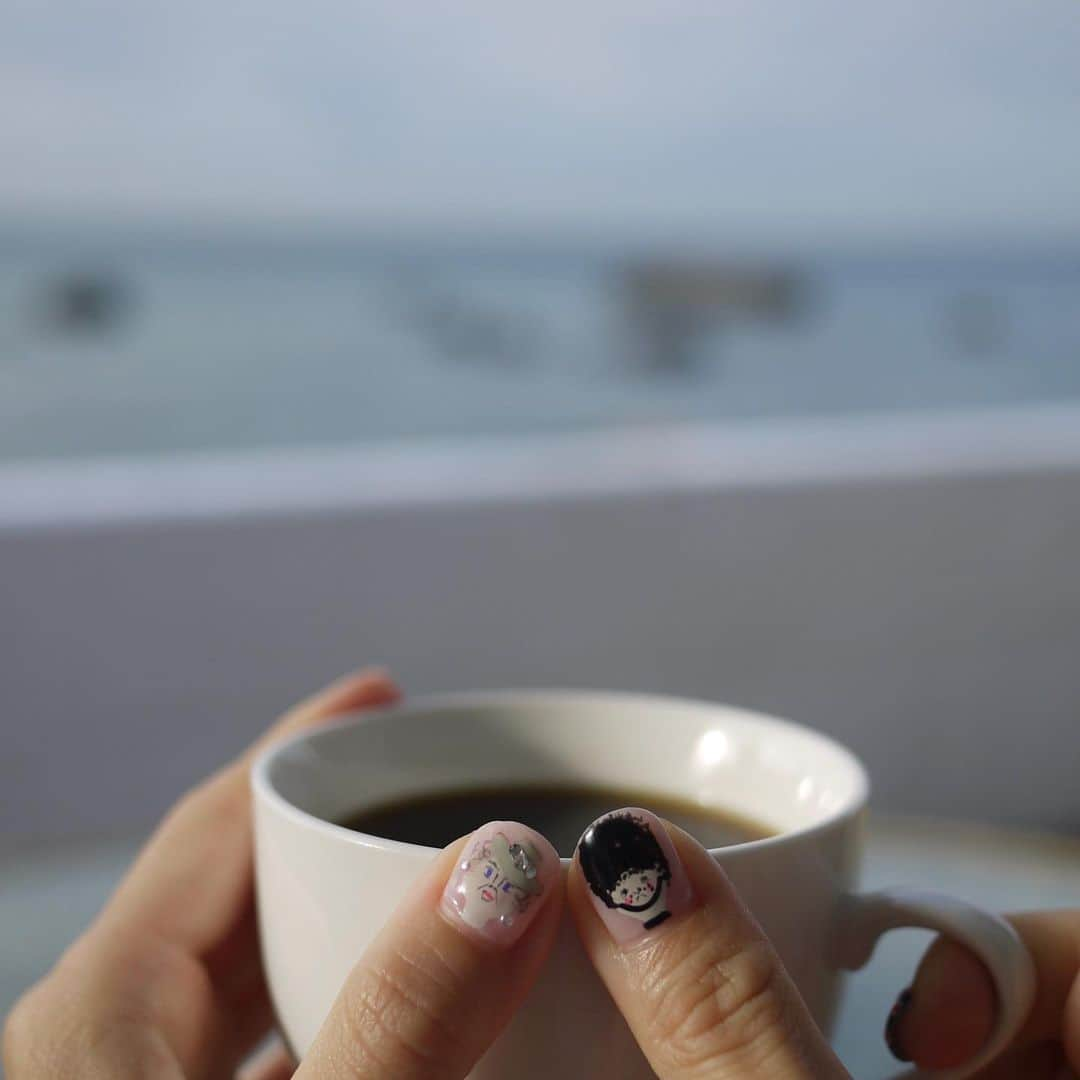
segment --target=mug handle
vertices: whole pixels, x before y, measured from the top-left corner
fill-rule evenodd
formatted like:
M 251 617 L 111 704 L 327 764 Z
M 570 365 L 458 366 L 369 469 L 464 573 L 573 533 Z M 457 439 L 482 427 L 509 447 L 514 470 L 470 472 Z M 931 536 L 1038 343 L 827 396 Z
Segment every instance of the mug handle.
M 905 1072 L 902 1077 L 933 1077 L 937 1080 L 961 1080 L 986 1065 L 1009 1044 L 1027 1017 L 1035 996 L 1035 971 L 1031 957 L 1013 927 L 1003 919 L 960 900 L 943 895 L 907 889 L 891 889 L 865 894 L 846 894 L 841 898 L 834 950 L 834 963 L 847 970 L 858 970 L 868 962 L 879 938 L 889 930 L 905 927 L 924 928 L 941 933 L 968 947 L 984 963 L 994 981 L 998 1006 L 995 1026 L 989 1039 L 977 1057 L 960 1068 L 934 1072 Z

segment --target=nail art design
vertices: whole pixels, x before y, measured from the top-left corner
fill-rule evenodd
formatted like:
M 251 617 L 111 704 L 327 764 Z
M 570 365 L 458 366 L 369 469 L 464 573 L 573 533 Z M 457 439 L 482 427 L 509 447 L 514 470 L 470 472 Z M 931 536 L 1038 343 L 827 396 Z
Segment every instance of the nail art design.
M 558 859 L 550 844 L 541 836 L 525 826 L 512 822 L 493 822 L 479 828 L 468 841 L 462 857 L 450 878 L 443 895 L 443 907 L 472 929 L 501 944 L 508 944 L 521 935 L 558 866 Z
M 594 905 L 611 934 L 621 944 L 643 936 L 663 924 L 667 919 L 693 907 L 693 893 L 665 830 L 658 818 L 643 809 L 627 808 L 601 817 L 586 830 L 578 844 L 578 860 L 592 894 Z
M 910 1007 L 913 999 L 912 989 L 908 988 L 900 993 L 888 1016 L 885 1027 L 884 1036 L 887 1045 L 894 1057 L 903 1062 L 907 1062 L 911 1059 L 902 1046 L 899 1036 L 899 1028 L 900 1022 Z

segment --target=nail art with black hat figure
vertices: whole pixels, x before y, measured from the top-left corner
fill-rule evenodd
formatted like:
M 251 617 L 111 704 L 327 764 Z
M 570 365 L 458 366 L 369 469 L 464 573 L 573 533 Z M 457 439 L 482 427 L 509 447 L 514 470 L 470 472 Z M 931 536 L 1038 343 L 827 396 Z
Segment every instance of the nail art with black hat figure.
M 579 841 L 578 858 L 584 876 L 590 888 L 598 914 L 617 941 L 624 943 L 640 938 L 659 927 L 671 917 L 693 907 L 692 890 L 663 825 L 653 814 L 638 808 L 626 808 L 603 816 L 590 826 Z

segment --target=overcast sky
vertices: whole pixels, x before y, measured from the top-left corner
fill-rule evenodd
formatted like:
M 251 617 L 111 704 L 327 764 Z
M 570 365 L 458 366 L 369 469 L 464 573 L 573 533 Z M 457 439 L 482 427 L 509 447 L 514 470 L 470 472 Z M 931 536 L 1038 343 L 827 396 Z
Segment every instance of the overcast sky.
M 1080 233 L 1080 4 L 1075 0 L 789 0 L 548 0 L 531 4 L 502 0 L 228 0 L 5 0 L 0 8 L 0 215 L 53 212 L 223 219 L 269 218 L 655 228 L 737 227 L 751 233 L 800 228 L 850 232 L 963 229 Z

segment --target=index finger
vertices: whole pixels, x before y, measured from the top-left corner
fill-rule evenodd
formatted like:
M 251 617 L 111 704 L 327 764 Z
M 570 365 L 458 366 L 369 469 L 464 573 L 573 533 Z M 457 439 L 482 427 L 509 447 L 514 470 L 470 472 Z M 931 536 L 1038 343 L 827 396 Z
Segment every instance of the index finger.
M 224 936 L 247 901 L 252 885 L 251 814 L 248 778 L 250 762 L 265 746 L 347 712 L 392 704 L 400 696 L 396 685 L 381 671 L 361 671 L 339 680 L 286 712 L 278 722 L 237 759 L 184 796 L 169 812 L 128 873 L 100 917 L 99 925 L 123 924 L 150 930 L 194 953 L 204 952 Z

